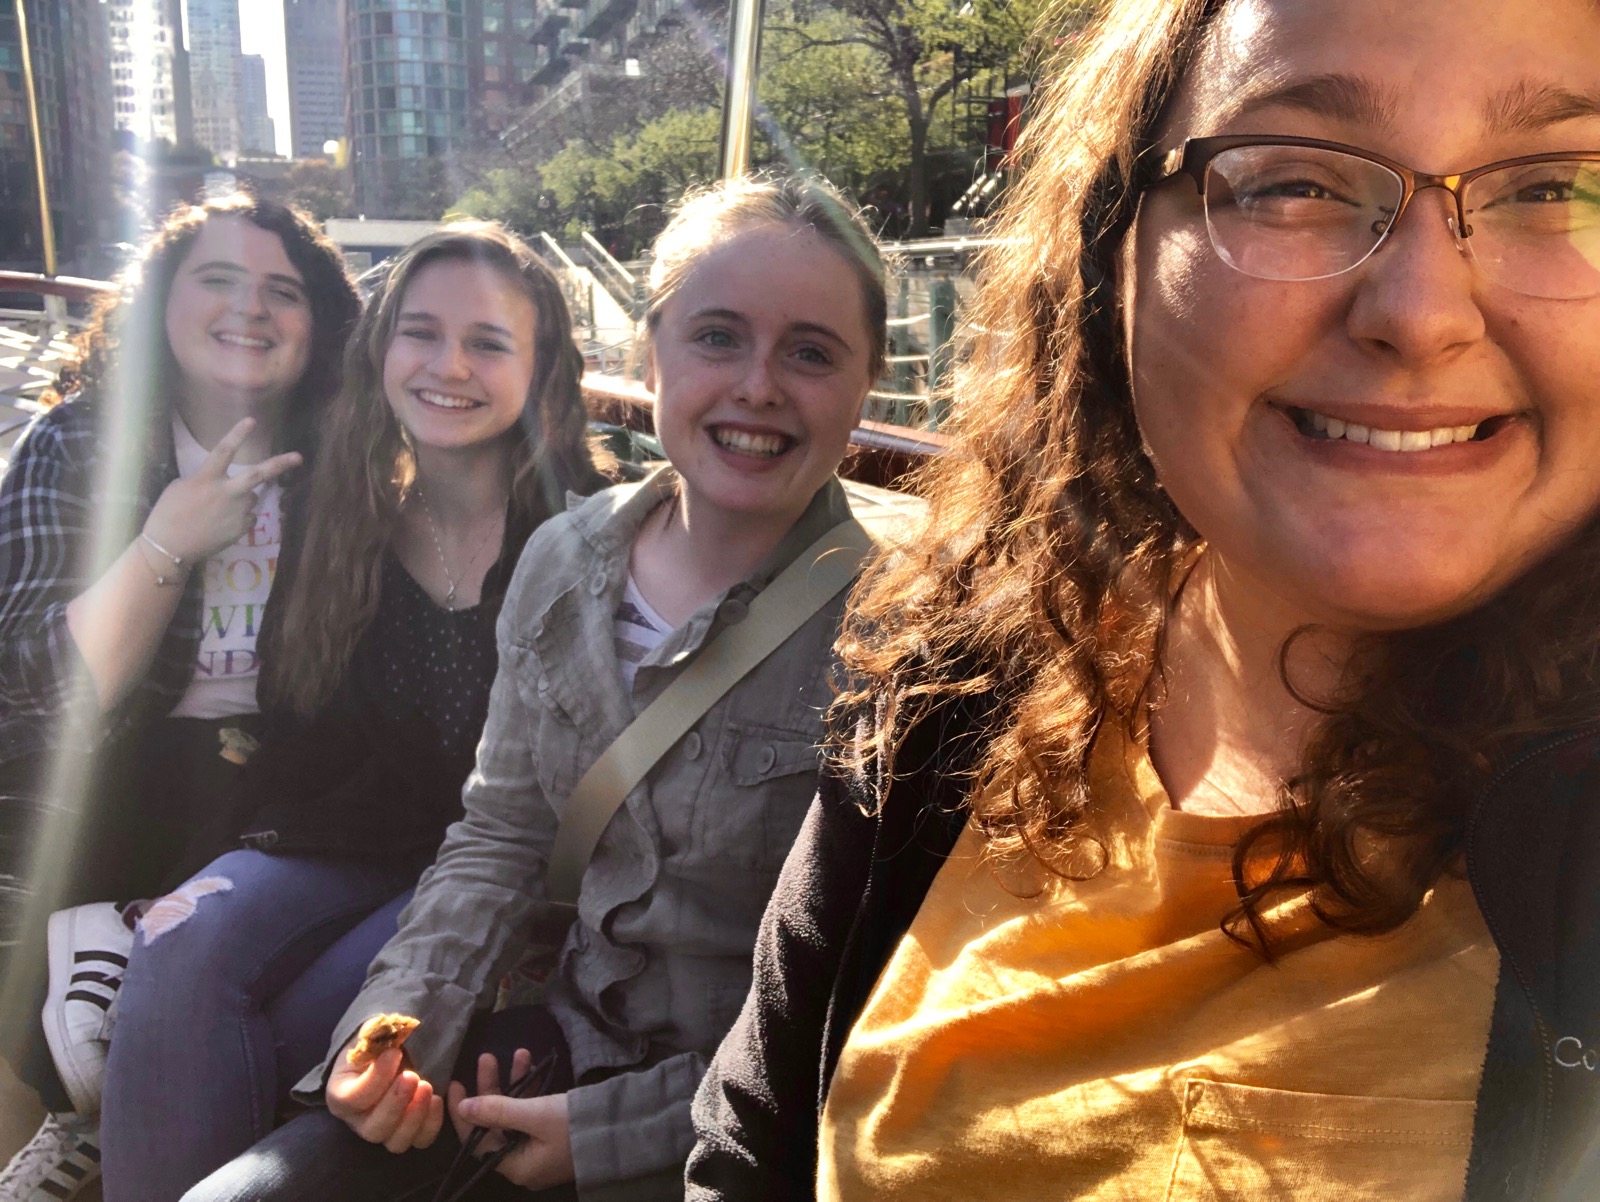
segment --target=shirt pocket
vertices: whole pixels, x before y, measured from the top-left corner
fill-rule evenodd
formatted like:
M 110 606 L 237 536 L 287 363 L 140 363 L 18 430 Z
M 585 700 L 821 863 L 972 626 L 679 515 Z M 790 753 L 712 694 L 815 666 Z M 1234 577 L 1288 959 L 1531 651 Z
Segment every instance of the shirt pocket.
M 1473 1126 L 1474 1102 L 1291 1092 L 1208 1080 L 1189 1080 L 1185 1087 L 1183 1126 L 1166 1197 L 1169 1202 L 1244 1202 L 1267 1198 L 1292 1198 L 1299 1202 L 1458 1202 L 1462 1198 Z
M 774 877 L 796 835 L 815 792 L 820 759 L 816 733 L 730 721 L 723 736 L 721 781 L 703 791 L 697 815 L 696 848 L 708 867 L 734 866 L 753 870 Z

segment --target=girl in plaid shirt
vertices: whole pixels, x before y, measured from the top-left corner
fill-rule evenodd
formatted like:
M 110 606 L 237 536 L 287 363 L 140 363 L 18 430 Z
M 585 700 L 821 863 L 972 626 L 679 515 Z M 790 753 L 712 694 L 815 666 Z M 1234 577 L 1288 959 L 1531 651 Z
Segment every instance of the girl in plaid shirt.
M 273 203 L 237 196 L 179 209 L 156 234 L 124 292 L 96 314 L 63 402 L 40 417 L 22 438 L 0 487 L 0 953 L 7 954 L 0 1003 L 0 1050 L 56 1111 L 71 1100 L 37 1043 L 46 914 L 83 900 L 150 895 L 180 879 L 191 858 L 206 854 L 229 819 L 217 802 L 241 753 L 254 712 L 254 612 L 273 570 L 281 477 L 304 461 L 314 416 L 338 388 L 342 346 L 359 304 L 338 254 L 305 217 Z M 260 577 L 261 595 L 221 609 L 228 572 L 213 570 L 220 558 Z

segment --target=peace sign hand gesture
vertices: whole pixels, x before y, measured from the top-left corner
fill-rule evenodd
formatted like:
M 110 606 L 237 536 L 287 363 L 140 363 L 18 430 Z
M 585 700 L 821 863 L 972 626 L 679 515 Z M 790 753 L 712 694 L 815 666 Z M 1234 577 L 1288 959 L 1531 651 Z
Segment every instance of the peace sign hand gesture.
M 171 482 L 158 499 L 145 523 L 144 534 L 157 546 L 191 566 L 231 545 L 247 532 L 255 520 L 256 490 L 303 462 L 301 454 L 294 452 L 276 455 L 231 476 L 227 472 L 239 450 L 256 425 L 253 418 L 243 418 L 218 442 L 195 474 Z

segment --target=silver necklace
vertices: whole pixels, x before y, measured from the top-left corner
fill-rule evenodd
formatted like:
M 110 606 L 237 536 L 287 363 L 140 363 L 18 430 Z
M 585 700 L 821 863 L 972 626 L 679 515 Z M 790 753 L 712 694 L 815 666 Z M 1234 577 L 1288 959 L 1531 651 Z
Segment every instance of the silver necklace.
M 448 586 L 443 602 L 444 609 L 451 612 L 455 610 L 458 591 L 458 580 L 450 569 L 441 540 L 439 526 L 428 502 L 425 492 L 419 482 L 414 488 L 421 503 L 435 549 Z M 468 557 L 468 564 L 489 540 L 489 536 L 485 536 L 472 550 Z

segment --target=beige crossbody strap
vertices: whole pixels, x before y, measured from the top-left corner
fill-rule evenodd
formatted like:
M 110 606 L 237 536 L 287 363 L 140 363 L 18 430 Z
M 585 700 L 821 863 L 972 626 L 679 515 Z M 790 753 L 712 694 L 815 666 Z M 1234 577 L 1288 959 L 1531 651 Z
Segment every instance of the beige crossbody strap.
M 724 695 L 858 575 L 862 559 L 872 547 L 871 538 L 855 519 L 835 525 L 788 565 L 750 604 L 745 619 L 722 630 L 640 715 L 611 743 L 580 780 L 567 801 L 547 867 L 547 898 L 553 902 L 575 905 L 585 871 L 603 831 L 630 792 L 678 740 Z

